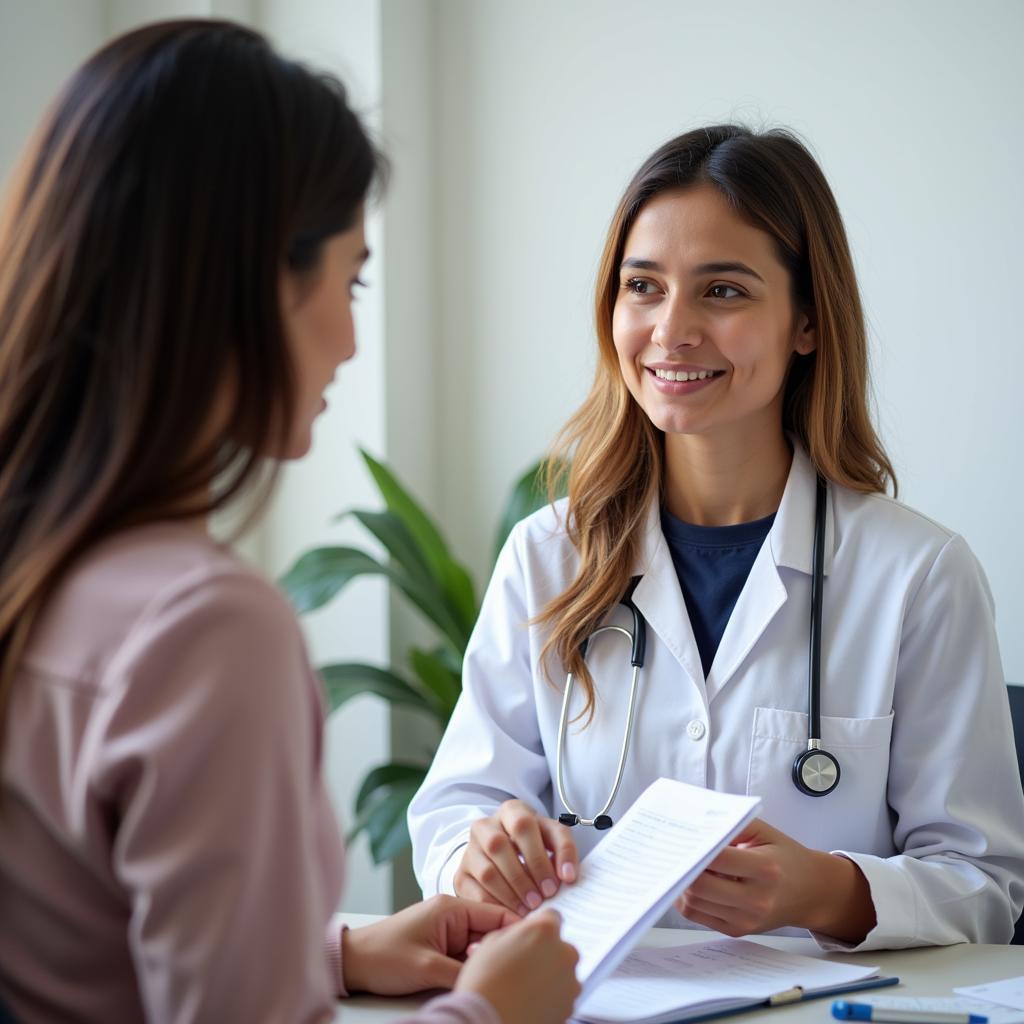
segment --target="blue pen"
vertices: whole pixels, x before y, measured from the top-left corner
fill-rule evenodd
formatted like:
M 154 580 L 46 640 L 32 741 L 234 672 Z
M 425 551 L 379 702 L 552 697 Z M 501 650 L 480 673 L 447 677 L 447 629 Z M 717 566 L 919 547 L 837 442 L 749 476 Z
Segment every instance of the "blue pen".
M 894 1024 L 988 1024 L 988 1018 L 982 1015 L 963 1013 L 877 1007 L 870 1004 L 837 1000 L 832 1003 L 832 1015 L 840 1020 L 887 1022 Z

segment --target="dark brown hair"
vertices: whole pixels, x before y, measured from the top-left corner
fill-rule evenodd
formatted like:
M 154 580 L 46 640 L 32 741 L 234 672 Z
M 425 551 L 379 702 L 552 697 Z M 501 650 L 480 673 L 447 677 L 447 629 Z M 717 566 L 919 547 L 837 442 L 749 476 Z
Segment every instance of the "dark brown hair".
M 283 452 L 293 413 L 293 383 L 278 298 L 282 270 L 315 273 L 322 240 L 350 227 L 381 169 L 381 159 L 349 105 L 342 84 L 277 55 L 260 34 L 227 22 L 189 20 L 152 24 L 116 39 L 91 57 L 66 84 L 21 160 L 0 211 L 0 719 L 30 631 L 60 575 L 85 548 L 117 529 L 161 519 L 197 517 L 221 507 L 256 479 L 268 453 Z M 222 426 L 211 432 L 211 414 L 228 395 Z
M 780 260 L 789 272 L 795 310 L 808 313 L 816 327 L 816 351 L 793 361 L 785 384 L 782 427 L 800 441 L 818 471 L 834 482 L 861 492 L 882 492 L 896 485 L 893 469 L 872 424 L 869 408 L 866 330 L 854 268 L 841 216 L 825 177 L 810 152 L 791 132 L 779 129 L 758 133 L 734 124 L 697 129 L 670 140 L 647 159 L 625 191 L 610 225 L 598 274 L 596 294 L 597 368 L 591 393 L 560 434 L 552 460 L 552 486 L 571 455 L 567 528 L 580 557 L 579 571 L 570 587 L 547 605 L 536 621 L 552 626 L 541 660 L 553 655 L 581 683 L 586 699 L 583 715 L 589 719 L 594 705 L 594 687 L 579 646 L 622 596 L 633 569 L 651 503 L 661 497 L 664 437 L 630 395 L 621 373 L 612 335 L 612 318 L 619 291 L 619 269 L 627 236 L 643 206 L 664 192 L 708 185 L 721 192 L 741 218 L 773 237 Z

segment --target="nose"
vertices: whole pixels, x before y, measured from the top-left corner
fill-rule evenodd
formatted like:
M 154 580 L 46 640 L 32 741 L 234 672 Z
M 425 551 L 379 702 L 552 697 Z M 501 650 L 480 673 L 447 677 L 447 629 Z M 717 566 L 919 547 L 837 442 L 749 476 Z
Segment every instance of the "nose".
M 685 301 L 684 297 L 677 295 L 668 301 L 660 304 L 657 319 L 652 332 L 652 342 L 666 352 L 670 352 L 684 348 L 696 348 L 702 343 L 704 334 L 698 311 Z

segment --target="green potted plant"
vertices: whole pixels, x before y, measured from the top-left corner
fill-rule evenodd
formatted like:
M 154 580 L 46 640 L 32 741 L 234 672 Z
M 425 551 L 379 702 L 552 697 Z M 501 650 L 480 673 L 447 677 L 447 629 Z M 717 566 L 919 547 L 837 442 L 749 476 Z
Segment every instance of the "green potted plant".
M 399 668 L 352 662 L 330 664 L 319 668 L 332 712 L 354 696 L 369 693 L 427 716 L 444 730 L 461 691 L 462 658 L 479 610 L 475 588 L 467 569 L 455 559 L 436 524 L 386 466 L 361 449 L 362 456 L 385 503 L 382 511 L 354 509 L 341 514 L 353 516 L 382 546 L 387 556 L 383 561 L 358 548 L 343 546 L 318 547 L 303 554 L 280 580 L 300 615 L 328 604 L 351 580 L 364 575 L 383 575 L 428 624 L 437 641 L 431 647 L 410 647 L 406 666 Z M 409 844 L 405 811 L 424 777 L 429 764 L 396 760 L 374 767 L 362 781 L 356 798 L 355 821 L 348 838 L 366 831 L 375 863 L 391 860 Z M 514 486 L 496 535 L 495 557 L 516 522 L 548 502 L 543 461 L 528 469 Z

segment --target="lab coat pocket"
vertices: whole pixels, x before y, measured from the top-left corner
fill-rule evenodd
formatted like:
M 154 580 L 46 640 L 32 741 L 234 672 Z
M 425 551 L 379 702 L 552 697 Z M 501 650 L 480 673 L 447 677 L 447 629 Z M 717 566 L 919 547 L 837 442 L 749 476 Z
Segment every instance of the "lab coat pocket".
M 893 715 L 874 718 L 821 717 L 822 747 L 836 757 L 841 768 L 838 786 L 826 796 L 812 797 L 798 791 L 791 777 L 794 760 L 807 746 L 808 717 L 805 713 L 757 706 L 753 722 L 747 793 L 762 797 L 761 817 L 803 844 L 825 850 L 841 849 L 890 855 L 892 851 L 892 827 L 886 796 Z

